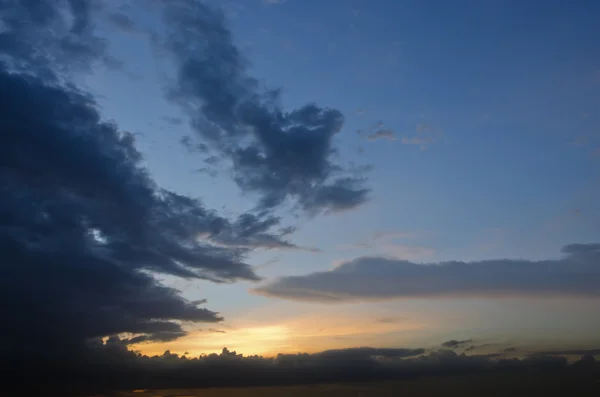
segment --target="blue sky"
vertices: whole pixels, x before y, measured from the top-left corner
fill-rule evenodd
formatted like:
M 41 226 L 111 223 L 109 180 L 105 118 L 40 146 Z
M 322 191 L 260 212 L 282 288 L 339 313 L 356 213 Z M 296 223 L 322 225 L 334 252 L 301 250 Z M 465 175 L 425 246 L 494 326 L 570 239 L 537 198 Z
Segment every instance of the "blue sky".
M 561 258 L 560 247 L 570 243 L 596 243 L 600 234 L 600 172 L 600 52 L 596 51 L 600 34 L 595 24 L 600 5 L 593 1 L 577 8 L 561 1 L 533 2 L 495 0 L 450 2 L 434 1 L 349 1 L 290 0 L 271 5 L 258 0 L 213 2 L 224 9 L 235 43 L 252 65 L 248 72 L 268 88 L 281 88 L 283 108 L 292 109 L 311 103 L 340 110 L 346 119 L 342 132 L 334 137 L 340 163 L 373 167 L 367 174 L 371 200 L 357 208 L 335 214 L 293 217 L 285 210 L 279 211 L 285 224 L 299 227 L 290 239 L 299 246 L 319 248 L 320 253 L 290 250 L 254 251 L 248 260 L 267 281 L 282 277 L 325 271 L 340 263 L 364 256 L 382 256 L 427 263 L 453 260 L 466 261 L 505 258 L 533 260 Z M 224 171 L 215 177 L 193 171 L 204 166 L 197 155 L 188 153 L 178 140 L 194 133 L 183 110 L 166 100 L 163 93 L 175 70 L 169 59 L 152 47 L 144 29 L 159 29 L 153 17 L 142 12 L 131 15 L 139 30 L 128 33 L 106 27 L 110 52 L 125 65 L 117 69 L 100 69 L 82 81 L 96 94 L 105 115 L 115 120 L 121 129 L 140 134 L 136 141 L 157 184 L 184 194 L 202 197 L 207 206 L 235 215 L 253 208 L 257 196 L 242 192 Z M 223 286 L 166 279 L 183 290 L 184 295 L 194 299 L 205 298 L 233 324 L 244 323 L 235 316 L 279 308 L 284 312 L 311 313 L 321 306 L 284 301 L 249 293 L 250 282 Z M 422 314 L 425 324 L 441 311 L 458 311 L 474 303 L 440 300 L 432 302 L 413 301 L 344 306 L 349 316 L 380 310 L 385 314 L 409 311 Z M 523 304 L 522 313 L 509 316 L 515 329 L 529 315 L 549 305 Z M 518 306 L 487 299 L 478 304 L 481 311 L 518 310 Z M 366 136 L 376 130 L 388 130 L 396 138 L 369 140 Z M 541 328 L 554 324 L 552 315 L 532 323 Z M 564 315 L 574 309 L 567 304 L 558 311 Z M 477 326 L 452 332 L 476 333 Z M 180 124 L 165 122 L 164 117 L 179 118 Z M 451 326 L 430 325 L 442 331 Z

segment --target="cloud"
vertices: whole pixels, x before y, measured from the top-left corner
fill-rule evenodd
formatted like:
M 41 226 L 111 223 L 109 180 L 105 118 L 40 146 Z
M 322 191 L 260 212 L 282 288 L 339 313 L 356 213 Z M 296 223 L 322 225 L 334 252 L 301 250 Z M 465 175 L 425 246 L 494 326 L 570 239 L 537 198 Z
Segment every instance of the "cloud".
M 330 384 L 334 383 L 399 380 L 405 380 L 426 377 L 429 384 L 436 381 L 436 377 L 469 376 L 472 381 L 477 374 L 513 376 L 518 380 L 522 374 L 537 375 L 535 383 L 545 379 L 566 379 L 570 376 L 586 373 L 597 374 L 600 368 L 592 356 L 587 356 L 570 365 L 564 357 L 542 355 L 523 359 L 505 359 L 500 355 L 459 355 L 450 350 L 442 350 L 426 353 L 424 349 L 389 348 L 385 349 L 367 347 L 326 351 L 318 353 L 279 354 L 275 357 L 244 356 L 224 347 L 221 353 L 193 357 L 188 354 L 179 355 L 166 350 L 162 355 L 149 357 L 129 351 L 124 341 L 116 337 L 92 344 L 87 358 L 94 361 L 94 367 L 86 366 L 56 368 L 48 372 L 48 378 L 36 385 L 51 385 L 56 395 L 61 395 L 62 382 L 68 382 L 72 389 L 74 384 L 83 385 L 81 394 L 106 393 L 117 390 L 138 389 L 154 390 L 171 388 L 268 386 Z M 16 373 L 9 381 L 20 382 L 31 374 Z M 40 388 L 38 395 L 49 395 L 48 390 Z M 19 384 L 21 391 L 32 382 Z M 576 378 L 584 384 L 591 385 L 583 378 Z M 72 370 L 68 374 L 62 371 L 68 368 Z
M 449 340 L 442 343 L 443 348 L 444 347 L 453 348 L 459 348 L 467 346 L 465 345 L 470 345 L 472 342 L 471 338 L 466 340 Z
M 132 33 L 138 31 L 135 22 L 126 14 L 122 12 L 109 12 L 106 17 L 107 21 L 117 28 L 124 32 Z
M 403 318 L 387 317 L 383 317 L 378 319 L 377 318 L 376 322 L 384 324 L 390 324 L 400 322 L 405 320 Z
M 385 140 L 390 140 L 394 141 L 398 140 L 405 145 L 417 145 L 423 150 L 429 146 L 437 142 L 443 134 L 443 132 L 434 128 L 431 125 L 422 123 L 417 124 L 415 128 L 416 132 L 412 135 L 404 135 L 399 139 L 396 134 L 392 129 L 386 128 L 383 122 L 379 121 L 367 130 L 358 130 L 357 132 L 359 136 L 361 136 L 370 141 Z
M 388 140 L 397 140 L 397 138 L 392 130 L 388 129 L 383 129 L 375 131 L 367 136 L 367 139 L 371 141 L 379 140 L 383 139 Z
M 0 219 L 0 306 L 3 316 L 0 338 L 7 342 L 0 349 L 0 354 L 6 362 L 23 363 L 43 374 L 49 362 L 58 366 L 87 357 L 90 340 L 110 336 L 112 346 L 116 334 L 131 334 L 118 342 L 120 346 L 149 341 L 170 341 L 186 334 L 185 323 L 215 323 L 223 320 L 220 315 L 183 298 L 178 290 L 161 285 L 154 276 L 159 273 L 196 281 L 203 280 L 225 283 L 241 280 L 255 281 L 260 279 L 244 259 L 254 248 L 291 247 L 270 229 L 280 227 L 279 219 L 265 214 L 243 214 L 232 221 L 205 207 L 199 199 L 161 189 L 142 165 L 142 155 L 136 148 L 135 136 L 104 120 L 92 95 L 65 81 L 69 73 L 89 67 L 107 56 L 95 36 L 92 19 L 96 2 L 57 1 L 9 2 L 0 4 L 0 15 L 6 26 L 0 41 L 0 120 Z M 226 244 L 210 244 L 198 239 L 201 234 Z M 66 24 L 65 12 L 71 13 L 72 23 Z M 83 68 L 71 68 L 70 61 Z
M 304 276 L 282 277 L 253 290 L 258 294 L 292 300 L 327 302 L 364 301 L 391 299 L 432 297 L 505 296 L 530 296 L 551 295 L 574 296 L 600 296 L 600 244 L 573 244 L 563 247 L 564 258 L 556 260 L 535 261 L 502 259 L 468 262 L 457 261 L 428 264 L 419 264 L 404 260 L 396 260 L 377 257 L 363 257 L 344 263 L 329 271 L 313 273 Z
M 256 194 L 260 200 L 258 208 L 262 210 L 273 210 L 287 202 L 310 214 L 326 211 L 333 212 L 355 208 L 367 201 L 369 189 L 364 186 L 365 180 L 333 162 L 332 157 L 337 151 L 332 140 L 342 129 L 345 119 L 339 111 L 311 104 L 286 112 L 280 107 L 280 90 L 261 90 L 261 84 L 247 73 L 249 64 L 233 41 L 222 13 L 200 2 L 180 0 L 164 4 L 165 37 L 156 40 L 170 53 L 177 68 L 176 82 L 169 89 L 169 97 L 190 115 L 197 138 L 218 156 L 229 160 L 235 181 L 244 192 Z
M 390 129 L 386 128 L 383 122 L 379 121 L 367 130 L 360 129 L 356 131 L 358 135 L 370 141 L 374 141 L 383 139 L 390 140 L 398 140 L 394 132 Z M 364 113 L 356 113 L 360 115 L 365 114 Z
M 422 260 L 426 258 L 431 257 L 435 255 L 435 250 L 426 247 L 418 246 L 405 245 L 393 243 L 386 243 L 380 245 L 378 249 L 380 251 L 387 257 L 391 258 L 409 260 Z
M 409 145 L 415 145 L 419 146 L 423 151 L 429 146 L 437 142 L 443 134 L 443 132 L 432 127 L 431 125 L 420 123 L 416 125 L 416 134 L 411 136 L 403 136 L 400 140 L 402 144 Z
M 368 238 L 353 244 L 342 244 L 337 248 L 346 251 L 354 251 L 358 250 L 363 251 L 370 250 L 376 252 L 376 255 L 381 255 L 387 258 L 414 260 L 421 260 L 432 256 L 436 253 L 433 249 L 421 246 L 404 244 L 397 242 L 400 240 L 412 239 L 417 237 L 421 234 L 412 232 L 375 232 Z
M 168 116 L 162 116 L 161 119 L 167 123 L 173 125 L 173 126 L 177 126 L 183 124 L 183 120 L 182 119 L 178 117 Z
M 591 356 L 600 355 L 600 349 L 570 349 L 568 350 L 554 350 L 542 351 L 534 353 L 533 355 L 552 356 L 567 356 L 571 355 L 580 356 L 593 355 Z
M 0 17 L 4 27 L 0 38 L 0 59 L 12 69 L 42 75 L 48 77 L 80 70 L 90 71 L 92 66 L 99 62 L 111 66 L 117 66 L 118 62 L 106 53 L 107 43 L 104 39 L 95 35 L 92 18 L 97 9 L 98 3 L 92 0 L 68 1 L 44 0 L 33 1 L 5 0 L 0 6 Z
M 223 229 L 217 234 L 208 232 L 202 233 L 197 237 L 216 247 L 251 249 L 263 248 L 268 249 L 298 250 L 312 252 L 322 252 L 318 248 L 303 247 L 282 239 L 282 238 L 291 234 L 295 229 L 292 227 L 284 227 L 277 236 L 269 231 L 280 224 L 280 218 L 273 216 L 260 216 L 250 213 L 243 213 L 238 218 L 230 227 Z
M 210 246 L 198 242 L 196 236 L 204 232 L 234 242 L 252 240 L 257 247 L 267 240 L 270 247 L 276 245 L 278 238 L 267 233 L 267 229 L 279 221 L 249 215 L 233 223 L 202 206 L 201 201 L 158 188 L 139 164 L 142 155 L 135 149 L 133 135 L 121 132 L 113 125 L 102 122 L 90 97 L 59 86 L 48 86 L 38 79 L 1 71 L 0 76 L 0 95 L 5 106 L 0 109 L 1 140 L 0 245 L 3 251 L 1 286 L 3 299 L 14 307 L 9 313 L 21 317 L 19 334 L 35 331 L 42 312 L 49 328 L 71 329 L 73 340 L 122 332 L 157 333 L 162 340 L 169 331 L 174 337 L 182 333 L 180 325 L 169 321 L 175 319 L 190 321 L 217 321 L 221 318 L 215 313 L 197 307 L 180 298 L 175 291 L 157 284 L 140 270 L 147 270 L 182 277 L 217 281 L 258 280 L 250 266 L 240 261 L 245 250 Z M 87 315 L 78 315 L 83 310 Z

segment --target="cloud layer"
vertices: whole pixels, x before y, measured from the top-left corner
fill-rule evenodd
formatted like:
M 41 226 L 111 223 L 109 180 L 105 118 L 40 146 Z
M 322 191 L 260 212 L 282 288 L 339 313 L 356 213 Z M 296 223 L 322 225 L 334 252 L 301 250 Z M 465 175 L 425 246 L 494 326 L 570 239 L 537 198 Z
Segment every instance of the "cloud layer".
M 280 278 L 254 290 L 259 294 L 293 300 L 329 302 L 362 301 L 389 299 L 430 297 L 517 296 L 561 295 L 568 296 L 600 296 L 600 244 L 574 244 L 563 247 L 564 258 L 557 260 L 536 261 L 503 259 L 474 262 L 446 262 L 430 264 L 420 264 L 407 261 L 373 257 L 363 257 L 344 263 L 332 270 L 300 276 Z

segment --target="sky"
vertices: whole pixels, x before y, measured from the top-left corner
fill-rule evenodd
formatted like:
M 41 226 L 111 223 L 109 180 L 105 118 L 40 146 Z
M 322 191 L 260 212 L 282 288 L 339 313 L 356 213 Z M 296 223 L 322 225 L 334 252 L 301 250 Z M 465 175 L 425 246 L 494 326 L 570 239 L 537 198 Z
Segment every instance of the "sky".
M 419 352 L 443 347 L 465 352 L 521 357 L 538 352 L 597 352 L 600 341 L 600 99 L 599 5 L 595 2 L 472 0 L 449 2 L 415 0 L 220 0 L 128 1 L 74 0 L 29 2 L 12 0 L 0 4 L 0 66 L 2 146 L 0 240 L 4 252 L 0 298 L 12 326 L 2 332 L 19 343 L 8 350 L 22 359 L 43 349 L 50 358 L 62 351 L 78 352 L 92 339 L 146 355 L 176 354 L 194 356 L 228 351 L 265 357 L 364 347 Z

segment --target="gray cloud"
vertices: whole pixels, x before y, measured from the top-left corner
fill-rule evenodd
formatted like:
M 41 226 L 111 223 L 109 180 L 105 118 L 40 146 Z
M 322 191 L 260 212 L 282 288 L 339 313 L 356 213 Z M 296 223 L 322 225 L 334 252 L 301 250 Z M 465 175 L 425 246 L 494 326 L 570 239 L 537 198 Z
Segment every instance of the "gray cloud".
M 447 262 L 428 264 L 419 264 L 407 261 L 370 257 L 363 257 L 344 263 L 332 270 L 299 276 L 281 278 L 253 290 L 257 293 L 286 299 L 327 302 L 362 301 L 388 299 L 429 297 L 433 296 L 454 297 L 477 296 L 524 296 L 547 295 L 582 296 L 600 296 L 600 244 L 573 244 L 563 247 L 564 258 L 556 260 L 534 261 L 505 259 L 470 262 Z
M 593 355 L 591 356 L 600 355 L 600 349 L 570 349 L 568 350 L 550 350 L 533 353 L 533 355 L 537 355 L 548 356 L 550 355 L 555 356 L 567 356 L 571 355 L 580 356 Z
M 346 171 L 332 160 L 332 155 L 338 151 L 333 144 L 334 137 L 343 129 L 344 117 L 339 111 L 310 104 L 291 111 L 281 109 L 279 90 L 262 90 L 259 82 L 247 74 L 249 64 L 234 43 L 222 13 L 200 2 L 180 0 L 166 3 L 163 10 L 167 36 L 157 41 L 170 52 L 177 68 L 176 82 L 170 89 L 169 97 L 189 113 L 198 139 L 220 157 L 227 159 L 231 165 L 235 182 L 243 191 L 257 194 L 260 199 L 259 209 L 272 210 L 288 201 L 312 215 L 321 211 L 337 211 L 355 208 L 366 201 L 369 191 L 364 185 L 365 180 Z
M 94 34 L 93 16 L 97 9 L 99 2 L 92 0 L 39 0 L 35 1 L 5 0 L 0 3 L 0 15 L 4 28 L 0 36 L 0 60 L 6 63 L 11 69 L 38 74 L 46 77 L 83 70 L 89 71 L 94 63 L 101 62 L 110 66 L 117 66 L 118 62 L 106 53 L 106 40 Z
M 459 348 L 464 347 L 471 344 L 472 340 L 470 339 L 466 339 L 468 340 L 449 340 L 442 343 L 442 346 L 450 348 Z

